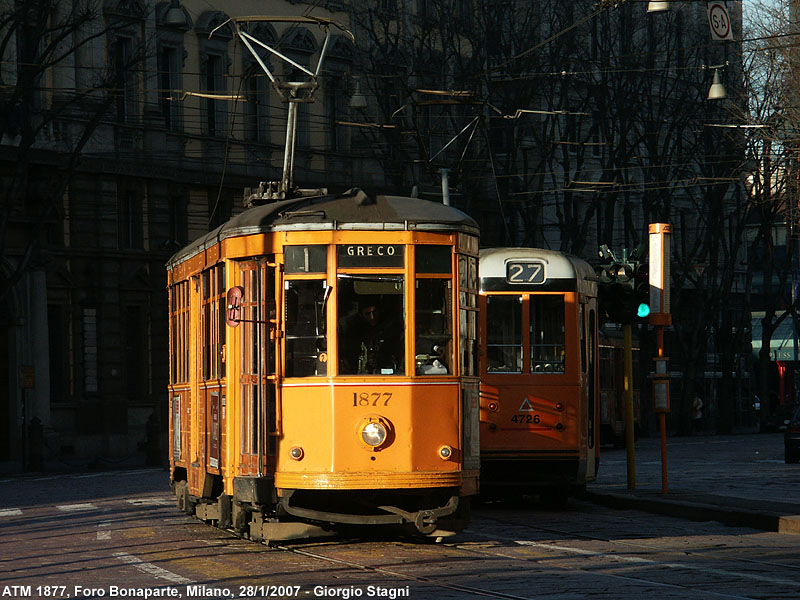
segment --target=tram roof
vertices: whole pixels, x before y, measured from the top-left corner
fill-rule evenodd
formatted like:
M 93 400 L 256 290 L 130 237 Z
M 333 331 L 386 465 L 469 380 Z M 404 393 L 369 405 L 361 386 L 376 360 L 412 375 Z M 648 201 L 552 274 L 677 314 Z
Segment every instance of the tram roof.
M 541 284 L 531 284 L 531 289 L 575 289 L 577 282 L 587 283 L 596 281 L 596 275 L 593 268 L 583 259 L 557 251 L 537 248 L 511 247 L 485 248 L 480 250 L 480 261 L 479 270 L 482 290 L 497 289 L 510 289 L 509 285 L 505 283 L 507 274 L 507 263 L 511 261 L 537 260 L 545 263 L 545 281 Z M 513 285 L 513 289 L 522 288 L 518 285 Z
M 477 223 L 470 217 L 454 207 L 419 198 L 380 195 L 368 197 L 362 190 L 354 189 L 342 194 L 299 198 L 269 203 L 251 208 L 233 217 L 225 223 L 186 246 L 171 257 L 167 263 L 168 267 L 181 262 L 227 238 L 253 234 L 283 231 L 355 230 L 384 231 L 402 231 L 406 230 L 460 232 L 478 235 L 479 231 Z

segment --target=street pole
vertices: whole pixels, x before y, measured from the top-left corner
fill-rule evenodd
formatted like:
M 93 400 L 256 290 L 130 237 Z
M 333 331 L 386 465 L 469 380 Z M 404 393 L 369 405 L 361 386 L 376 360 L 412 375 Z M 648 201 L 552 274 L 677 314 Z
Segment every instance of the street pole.
M 635 453 L 633 387 L 632 333 L 632 325 L 628 323 L 623 324 L 624 346 L 624 374 L 623 385 L 625 393 L 625 408 L 627 471 L 627 485 L 628 489 L 632 490 L 636 488 L 635 462 Z
M 649 224 L 649 265 L 650 305 L 651 311 L 649 321 L 656 328 L 658 348 L 658 353 L 655 359 L 655 370 L 652 381 L 654 410 L 658 415 L 661 443 L 662 483 L 662 494 L 666 495 L 668 491 L 667 476 L 666 421 L 666 415 L 670 410 L 668 359 L 665 355 L 664 342 L 664 327 L 671 324 L 669 287 L 670 283 L 670 251 L 671 225 L 662 223 Z

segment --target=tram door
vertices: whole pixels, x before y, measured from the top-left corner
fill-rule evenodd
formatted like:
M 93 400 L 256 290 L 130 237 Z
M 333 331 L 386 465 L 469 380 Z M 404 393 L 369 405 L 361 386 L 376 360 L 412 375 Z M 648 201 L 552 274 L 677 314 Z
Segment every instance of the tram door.
M 280 272 L 273 255 L 262 259 L 239 263 L 240 275 L 239 280 L 244 290 L 242 301 L 241 325 L 240 390 L 239 475 L 260 476 L 273 471 L 279 431 L 278 413 L 279 391 L 277 366 L 279 331 L 277 300 L 280 289 Z
M 190 416 L 192 420 L 191 461 L 189 468 L 189 487 L 191 494 L 208 495 L 213 480 L 207 473 L 219 474 L 221 467 L 221 421 L 226 392 L 225 383 L 226 378 L 224 357 L 225 335 L 225 264 L 219 263 L 192 278 L 192 314 L 197 316 L 196 323 L 193 333 L 197 355 L 198 395 L 190 401 Z
M 581 351 L 585 358 L 582 362 L 582 376 L 583 380 L 581 393 L 585 396 L 584 404 L 586 429 L 587 465 L 586 479 L 591 482 L 596 478 L 599 455 L 598 450 L 599 425 L 598 420 L 599 413 L 598 396 L 598 340 L 596 310 L 596 300 L 587 297 L 584 303 L 580 303 Z

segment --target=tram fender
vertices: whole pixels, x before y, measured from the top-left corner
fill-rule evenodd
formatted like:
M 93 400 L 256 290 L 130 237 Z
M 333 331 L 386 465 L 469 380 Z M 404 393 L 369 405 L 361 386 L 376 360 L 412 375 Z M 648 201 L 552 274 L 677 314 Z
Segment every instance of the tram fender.
M 456 513 L 459 506 L 459 495 L 453 495 L 444 506 L 412 512 L 407 511 L 391 506 L 382 506 L 376 507 L 388 513 L 381 515 L 349 514 L 335 513 L 299 507 L 290 504 L 294 490 L 285 490 L 278 507 L 278 511 L 298 518 L 332 523 L 366 525 L 386 525 L 412 523 L 423 533 L 434 530 L 436 526 L 436 520 Z
M 270 504 L 274 502 L 274 481 L 272 477 L 263 477 L 234 477 L 233 484 L 234 497 L 236 501 L 255 504 Z

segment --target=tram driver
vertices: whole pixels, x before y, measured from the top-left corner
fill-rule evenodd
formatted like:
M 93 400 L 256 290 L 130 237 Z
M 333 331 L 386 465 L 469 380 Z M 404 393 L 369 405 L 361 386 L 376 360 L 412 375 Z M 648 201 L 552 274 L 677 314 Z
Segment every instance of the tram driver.
M 402 333 L 402 327 L 398 327 L 391 319 L 385 318 L 378 299 L 373 296 L 359 298 L 357 311 L 346 316 L 341 322 L 339 328 L 340 374 L 392 374 L 402 370 L 404 347 Z

